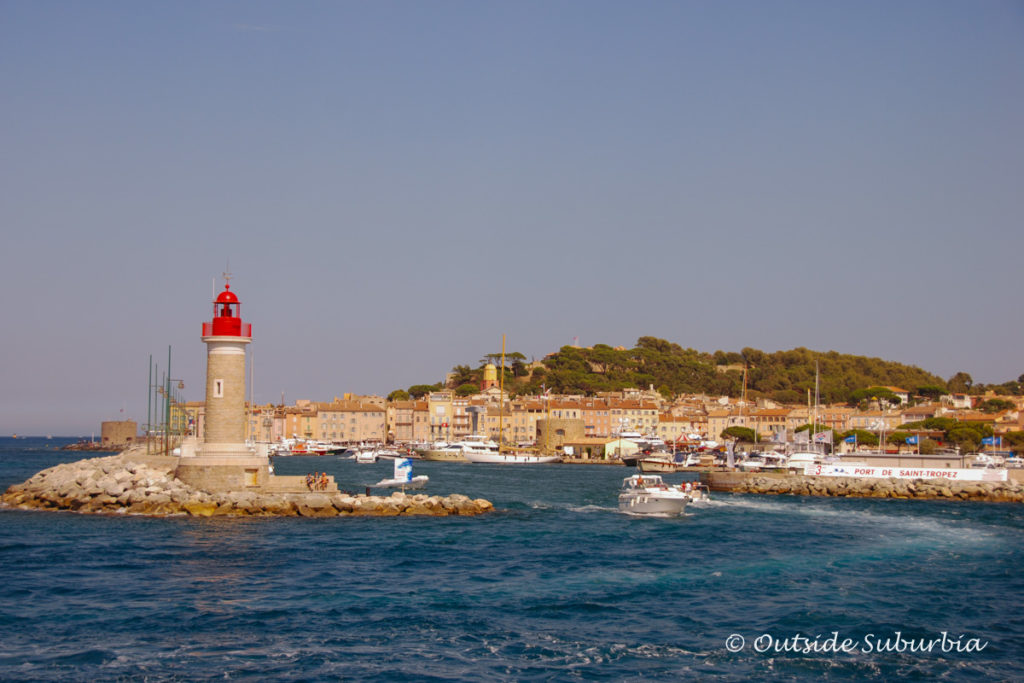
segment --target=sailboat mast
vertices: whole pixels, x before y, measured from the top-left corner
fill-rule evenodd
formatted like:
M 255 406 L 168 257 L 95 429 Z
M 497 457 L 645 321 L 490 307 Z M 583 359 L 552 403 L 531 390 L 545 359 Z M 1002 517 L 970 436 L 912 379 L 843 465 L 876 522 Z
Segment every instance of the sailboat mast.
M 819 365 L 816 359 L 815 395 L 814 412 L 813 418 L 812 435 L 815 451 L 817 450 L 817 446 L 816 435 L 818 411 L 820 397 L 819 380 Z
M 504 392 L 503 387 L 504 379 L 505 349 L 506 337 L 503 333 L 502 338 L 501 373 L 499 381 L 499 450 L 503 442 L 503 414 Z

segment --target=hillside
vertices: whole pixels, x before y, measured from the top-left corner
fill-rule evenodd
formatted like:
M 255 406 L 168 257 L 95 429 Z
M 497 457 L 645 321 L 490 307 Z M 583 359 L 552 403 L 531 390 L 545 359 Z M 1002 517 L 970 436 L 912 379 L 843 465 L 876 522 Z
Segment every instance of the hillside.
M 946 380 L 918 368 L 880 359 L 829 352 L 816 352 L 804 348 L 768 353 L 746 347 L 740 353 L 719 351 L 713 353 L 699 352 L 662 339 L 646 336 L 640 338 L 634 348 L 625 350 L 599 344 L 591 348 L 564 347 L 543 360 L 543 364 L 528 375 L 508 378 L 506 386 L 519 393 L 536 393 L 544 386 L 557 393 L 593 393 L 633 387 L 645 388 L 652 385 L 666 395 L 697 393 L 738 396 L 743 392 L 743 367 L 747 367 L 747 396 L 762 396 L 789 404 L 806 401 L 808 390 L 814 391 L 816 362 L 820 370 L 819 389 L 822 402 L 847 402 L 855 390 L 878 386 L 897 386 L 914 392 L 921 387 L 947 387 Z

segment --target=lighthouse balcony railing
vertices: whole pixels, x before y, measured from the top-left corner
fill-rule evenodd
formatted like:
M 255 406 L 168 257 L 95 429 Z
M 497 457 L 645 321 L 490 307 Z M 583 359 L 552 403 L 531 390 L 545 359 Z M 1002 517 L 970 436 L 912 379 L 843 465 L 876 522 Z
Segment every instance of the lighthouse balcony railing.
M 202 336 L 237 336 L 251 338 L 251 323 L 244 323 L 238 322 L 233 325 L 227 320 L 216 322 L 206 322 L 202 323 Z

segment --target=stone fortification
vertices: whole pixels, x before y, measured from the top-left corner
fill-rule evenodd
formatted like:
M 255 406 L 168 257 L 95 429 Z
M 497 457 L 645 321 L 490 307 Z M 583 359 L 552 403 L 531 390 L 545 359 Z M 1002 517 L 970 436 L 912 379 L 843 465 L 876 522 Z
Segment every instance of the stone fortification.
M 174 478 L 175 458 L 133 458 L 124 454 L 63 464 L 41 471 L 23 483 L 11 486 L 0 498 L 4 505 L 26 509 L 70 510 L 85 513 L 123 513 L 157 516 L 180 515 L 203 516 L 298 516 L 307 517 L 420 515 L 425 516 L 476 515 L 493 510 L 493 505 L 488 501 L 455 494 L 443 497 L 397 493 L 384 497 L 313 491 L 295 492 L 251 491 L 218 492 L 202 491 Z
M 755 474 L 746 474 L 742 476 L 730 473 L 727 479 L 723 477 L 716 482 L 713 472 L 708 485 L 714 490 L 727 490 L 739 493 L 781 494 L 823 496 L 913 499 L 938 499 L 968 501 L 1009 502 L 1024 502 L 1024 485 L 1014 481 L 1001 482 L 953 481 L 942 479 L 886 479 L 839 477 L 818 477 L 799 475 L 768 476 Z

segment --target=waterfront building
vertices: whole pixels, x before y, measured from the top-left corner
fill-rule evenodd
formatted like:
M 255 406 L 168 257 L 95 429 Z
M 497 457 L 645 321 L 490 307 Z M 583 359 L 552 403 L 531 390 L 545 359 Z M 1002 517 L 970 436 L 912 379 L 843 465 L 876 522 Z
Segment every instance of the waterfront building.
M 316 404 L 308 400 L 298 400 L 294 406 L 288 406 L 283 409 L 284 434 L 286 438 L 319 439 L 317 418 Z
M 250 442 L 272 442 L 279 441 L 283 436 L 283 410 L 272 404 L 247 406 L 248 426 L 248 438 Z
M 705 417 L 693 415 L 687 416 L 675 415 L 669 412 L 664 412 L 659 417 L 659 424 L 655 434 L 668 444 L 675 442 L 687 440 L 689 435 L 696 434 L 706 438 L 707 421 Z
M 856 411 L 850 415 L 848 423 L 849 425 L 848 429 L 855 429 L 878 432 L 885 431 L 894 431 L 902 422 L 902 418 L 899 412 L 894 410 L 868 410 L 864 411 Z
M 395 401 L 387 404 L 387 432 L 389 441 L 412 442 L 425 442 L 430 439 L 429 418 L 429 403 L 424 400 L 410 400 L 408 401 Z
M 927 403 L 909 407 L 900 411 L 902 423 L 907 423 L 916 422 L 936 417 L 942 416 L 948 411 L 939 403 Z
M 786 408 L 754 408 L 750 414 L 751 422 L 750 427 L 755 430 L 760 440 L 774 440 L 787 433 L 787 426 L 790 409 Z
M 101 423 L 101 442 L 104 446 L 117 447 L 122 448 L 133 444 L 137 438 L 138 432 L 138 424 L 133 420 L 124 420 L 120 421 L 105 421 Z
M 452 410 L 453 392 L 449 391 L 430 392 L 427 397 L 429 419 L 430 441 L 443 440 L 452 440 Z
M 346 442 L 364 442 L 383 443 L 387 436 L 386 406 L 375 401 L 367 402 L 360 400 L 347 400 L 335 398 L 331 403 L 314 403 L 315 414 L 312 422 L 314 426 L 312 438 L 325 441 Z
M 731 411 L 727 408 L 715 408 L 707 410 L 707 420 L 708 438 L 715 440 L 720 438 L 723 431 L 730 426 Z

